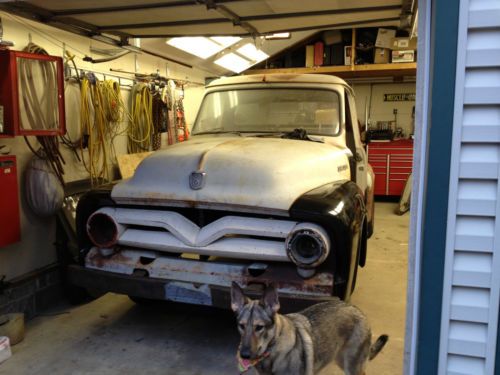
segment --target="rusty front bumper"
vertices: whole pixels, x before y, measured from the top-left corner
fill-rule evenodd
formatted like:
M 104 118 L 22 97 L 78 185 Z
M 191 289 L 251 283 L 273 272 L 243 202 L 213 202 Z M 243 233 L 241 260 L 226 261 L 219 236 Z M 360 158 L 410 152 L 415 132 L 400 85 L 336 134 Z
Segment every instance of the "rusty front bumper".
M 87 257 L 86 267 L 71 265 L 68 273 L 70 280 L 73 284 L 106 292 L 112 292 L 139 297 L 229 308 L 229 291 L 232 281 L 236 281 L 251 295 L 259 296 L 265 284 L 276 283 L 282 301 L 291 300 L 297 306 L 303 302 L 307 304 L 331 299 L 334 285 L 332 273 L 319 273 L 309 279 L 303 279 L 296 272 L 296 268 L 288 264 L 270 262 L 264 265 L 264 270 L 254 270 L 255 263 L 247 262 L 224 262 L 206 261 L 169 257 L 162 257 L 144 262 L 143 252 L 126 251 L 106 257 L 96 252 Z

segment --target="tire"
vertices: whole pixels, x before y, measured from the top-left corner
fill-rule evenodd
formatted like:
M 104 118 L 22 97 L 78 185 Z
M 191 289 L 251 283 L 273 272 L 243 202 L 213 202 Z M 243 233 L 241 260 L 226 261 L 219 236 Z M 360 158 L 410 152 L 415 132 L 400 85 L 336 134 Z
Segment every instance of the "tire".
M 366 233 L 367 239 L 371 238 L 374 232 L 375 218 L 375 202 L 373 202 L 371 206 L 371 220 L 366 223 Z
M 137 305 L 141 307 L 150 308 L 148 307 L 153 307 L 161 303 L 163 301 L 158 300 L 139 297 L 128 295 L 129 299 L 135 303 Z
M 367 225 L 367 238 L 371 238 L 374 232 L 374 223 L 375 219 L 373 216 L 371 223 L 370 221 Z
M 359 267 L 358 263 L 359 259 L 359 251 L 358 251 L 356 259 L 356 263 L 354 272 L 353 279 L 352 281 L 350 294 L 352 295 L 353 291 L 354 292 L 356 284 L 358 271 Z
M 354 273 L 352 281 L 350 294 L 352 295 L 353 291 L 354 292 L 356 284 L 360 258 L 362 248 L 362 244 L 363 234 L 361 234 L 358 243 L 358 250 L 356 256 L 355 266 Z
M 64 293 L 71 305 L 79 305 L 89 303 L 95 299 L 86 289 L 81 287 L 69 284 L 65 288 Z

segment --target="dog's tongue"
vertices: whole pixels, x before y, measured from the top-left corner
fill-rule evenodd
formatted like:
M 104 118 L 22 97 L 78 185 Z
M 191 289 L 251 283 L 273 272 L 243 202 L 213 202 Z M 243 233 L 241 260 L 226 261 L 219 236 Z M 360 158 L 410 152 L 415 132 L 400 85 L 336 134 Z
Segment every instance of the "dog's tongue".
M 238 354 L 238 365 L 240 373 L 243 373 L 248 371 L 253 365 L 252 361 L 249 359 L 245 359 L 241 358 Z
M 238 351 L 237 357 L 238 363 L 238 367 L 241 374 L 242 374 L 250 370 L 250 368 L 255 366 L 264 359 L 268 357 L 270 352 L 266 352 L 261 356 L 257 358 L 253 359 L 247 359 L 241 358 Z

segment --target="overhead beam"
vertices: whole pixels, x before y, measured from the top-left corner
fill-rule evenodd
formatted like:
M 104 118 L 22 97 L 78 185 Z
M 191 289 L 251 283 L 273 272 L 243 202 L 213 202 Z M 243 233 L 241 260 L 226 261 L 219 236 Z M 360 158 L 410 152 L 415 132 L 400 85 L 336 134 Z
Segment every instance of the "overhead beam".
M 353 27 L 357 27 L 361 25 L 367 25 L 367 24 L 376 26 L 381 23 L 399 21 L 401 17 L 391 17 L 389 18 L 371 19 L 359 21 L 331 24 L 315 25 L 302 27 L 281 29 L 266 31 L 266 34 L 280 33 L 287 32 L 293 32 L 313 30 L 336 29 L 344 27 L 348 28 Z
M 234 26 L 239 26 L 243 28 L 248 31 L 250 35 L 255 36 L 259 35 L 259 31 L 247 20 L 243 20 L 242 18 L 232 11 L 223 5 L 219 5 L 213 0 L 205 0 L 206 5 L 208 10 L 213 9 L 226 18 L 232 22 Z
M 342 15 L 346 14 L 367 13 L 374 12 L 400 10 L 402 5 L 385 5 L 383 6 L 374 6 L 370 7 L 337 9 L 332 9 L 313 11 L 300 12 L 284 13 L 268 14 L 264 15 L 254 15 L 240 18 L 244 21 L 253 21 L 270 20 L 288 18 L 296 18 L 309 17 L 329 15 Z
M 401 9 L 401 13 L 400 28 L 403 29 L 409 29 L 412 27 L 412 23 L 414 15 L 416 8 L 416 1 L 414 0 L 403 0 L 402 2 Z
M 111 13 L 124 12 L 138 10 L 167 8 L 200 5 L 204 5 L 200 1 L 192 0 L 179 0 L 181 1 L 163 2 L 148 4 L 141 3 L 130 5 L 108 7 L 92 8 L 87 8 L 64 10 L 59 10 L 53 11 L 55 16 L 71 16 L 87 14 L 106 13 L 110 12 Z M 228 3 L 240 1 L 242 0 L 214 0 L 216 4 Z
M 383 23 L 392 22 L 396 23 L 401 19 L 398 17 L 390 17 L 392 18 L 372 19 L 364 20 L 360 21 L 331 24 L 315 25 L 303 27 L 280 29 L 275 29 L 262 32 L 258 35 L 270 35 L 275 33 L 292 32 L 315 30 L 333 29 L 357 27 L 363 25 L 369 25 L 378 26 Z M 162 33 L 148 34 L 139 34 L 131 34 L 131 37 L 138 38 L 163 38 L 178 37 L 179 34 Z M 207 37 L 216 36 L 223 36 L 227 34 L 217 33 L 197 33 L 194 35 Z M 253 36 L 249 33 L 243 33 L 237 34 L 234 33 L 226 35 L 245 37 Z
M 195 20 L 185 20 L 165 22 L 141 23 L 127 24 L 109 25 L 97 27 L 101 31 L 108 31 L 126 29 L 141 29 L 146 28 L 169 27 L 186 26 L 208 24 L 227 23 L 231 21 L 226 18 L 211 18 L 213 19 Z
M 216 10 L 226 18 L 202 19 L 185 20 L 147 23 L 123 24 L 106 25 L 99 27 L 100 30 L 131 29 L 162 27 L 171 27 L 191 25 L 199 25 L 211 23 L 218 23 L 231 22 L 235 25 L 242 26 L 246 23 L 247 25 L 253 21 L 261 21 L 291 18 L 298 18 L 331 15 L 339 15 L 363 13 L 386 11 L 401 10 L 401 5 L 378 6 L 358 8 L 334 9 L 304 12 L 284 13 L 263 15 L 243 16 L 240 17 L 223 5 L 219 5 L 215 2 L 211 5 L 210 1 L 206 1 L 207 8 Z M 250 25 L 253 30 L 247 30 L 250 34 L 255 32 L 255 27 Z
M 118 47 L 128 46 L 128 40 L 131 36 L 118 31 L 114 33 L 121 39 L 119 40 L 95 31 L 97 26 L 85 22 L 71 19 L 67 20 L 60 20 L 62 19 L 53 20 L 51 12 L 46 10 L 24 2 L 4 3 L 0 3 L 0 9 L 7 12 L 26 19 L 37 22 L 47 24 L 54 27 L 74 34 L 89 38 L 98 37 L 101 42 Z M 169 58 L 150 50 L 144 49 L 140 49 L 141 52 L 184 66 L 188 68 L 193 68 L 192 65 L 173 59 Z

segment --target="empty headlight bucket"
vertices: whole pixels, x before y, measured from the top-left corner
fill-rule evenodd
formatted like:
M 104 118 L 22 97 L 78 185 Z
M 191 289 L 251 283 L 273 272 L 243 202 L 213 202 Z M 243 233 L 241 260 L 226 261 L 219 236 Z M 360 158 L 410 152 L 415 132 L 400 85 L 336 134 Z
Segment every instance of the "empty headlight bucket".
M 117 223 L 111 214 L 111 210 L 102 209 L 95 212 L 87 219 L 87 233 L 92 243 L 99 248 L 109 248 L 114 246 L 118 241 L 119 236 L 123 229 L 121 225 Z
M 310 269 L 318 266 L 325 261 L 329 254 L 330 250 L 330 241 L 326 232 L 321 226 L 310 223 L 300 223 L 291 231 L 286 240 L 286 249 L 288 257 L 301 269 Z

